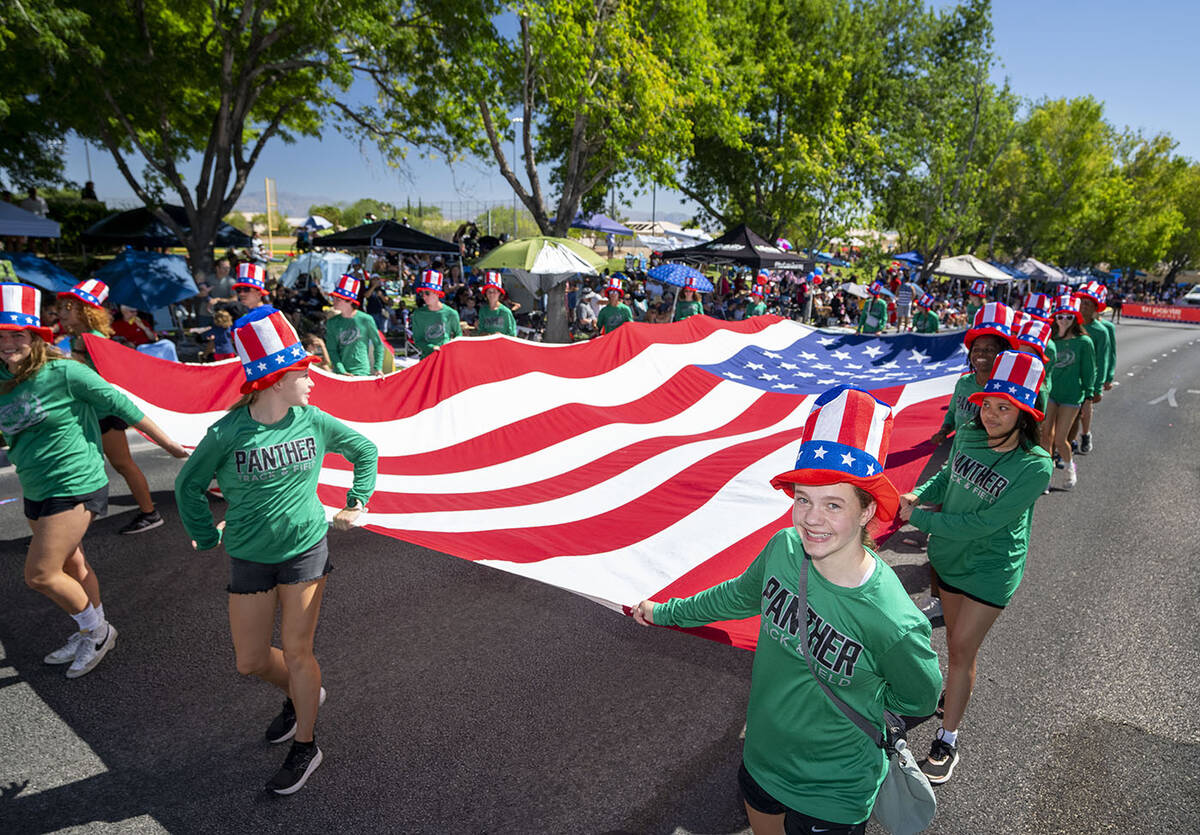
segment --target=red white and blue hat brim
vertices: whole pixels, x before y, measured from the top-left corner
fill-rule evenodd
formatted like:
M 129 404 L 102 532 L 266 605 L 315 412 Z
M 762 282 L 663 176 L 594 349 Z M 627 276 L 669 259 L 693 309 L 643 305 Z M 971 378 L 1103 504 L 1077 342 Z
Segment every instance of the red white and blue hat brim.
M 494 289 L 498 290 L 501 296 L 506 296 L 506 292 L 502 284 L 485 281 L 481 287 L 481 292 L 485 293 L 489 289 Z
M 1036 349 L 1040 358 L 1044 362 L 1047 360 L 1045 347 L 1045 343 L 1041 340 L 1029 334 L 1022 333 L 1018 336 L 1016 341 L 1032 347 Z M 1019 351 L 1019 344 L 1017 347 Z
M 104 304 L 97 296 L 85 290 L 80 286 L 76 286 L 67 291 L 60 292 L 56 295 L 60 299 L 66 296 L 71 296 L 96 309 L 104 309 Z
M 53 343 L 55 338 L 52 329 L 40 326 L 40 319 L 33 319 L 38 324 L 29 324 L 24 322 L 25 317 L 20 314 L 14 314 L 4 312 L 0 314 L 0 330 L 19 331 L 26 330 L 32 332 L 48 343 Z
M 843 471 L 797 466 L 797 468 L 775 476 L 770 483 L 772 487 L 786 493 L 790 498 L 794 498 L 796 486 L 824 486 L 841 483 L 848 483 L 860 488 L 870 494 L 876 503 L 875 519 L 884 524 L 890 523 L 895 517 L 899 509 L 900 497 L 898 490 L 886 475 L 880 472 L 873 476 L 852 476 Z M 820 446 L 829 447 L 829 443 L 811 442 L 805 446 Z M 856 453 L 862 452 L 852 447 L 846 447 Z
M 357 296 L 346 291 L 339 287 L 336 287 L 330 291 L 330 295 L 352 303 L 356 305 L 360 304 L 359 300 Z
M 264 283 L 252 280 L 239 280 L 232 285 L 233 289 L 245 288 L 259 291 L 264 297 L 269 296 L 269 292 Z
M 54 335 L 51 329 L 41 325 L 39 308 L 40 302 L 40 292 L 34 287 L 16 282 L 0 282 L 0 292 L 5 303 L 0 308 L 0 330 L 18 331 L 27 330 L 35 334 L 48 343 L 54 343 Z
M 247 339 L 242 334 L 256 322 L 269 318 L 278 312 L 275 308 L 264 306 L 254 310 L 237 320 L 234 325 L 234 346 L 241 360 L 246 379 L 240 389 L 243 394 L 264 390 L 272 385 L 288 372 L 303 369 L 320 359 L 306 352 L 291 328 L 290 324 L 283 320 L 281 330 L 279 324 L 253 334 L 249 350 L 254 354 L 261 354 L 252 358 L 243 354 Z M 264 332 L 270 337 L 264 339 Z
M 414 285 L 414 288 L 419 292 L 431 291 L 436 293 L 440 297 L 444 297 L 444 290 L 439 286 L 423 282 L 419 282 Z
M 986 323 L 976 328 L 972 328 L 967 331 L 964 338 L 964 344 L 969 349 L 978 337 L 989 335 L 998 337 L 1011 347 L 1016 349 L 1016 340 L 1009 328 L 1001 323 Z
M 1104 312 L 1107 308 L 1107 304 L 1100 296 L 1086 289 L 1073 292 L 1073 297 L 1080 300 L 1089 299 L 1096 304 L 1097 312 Z
M 982 406 L 983 400 L 989 397 L 998 397 L 1007 400 L 1017 408 L 1030 414 L 1039 422 L 1044 419 L 1044 413 L 1036 408 L 1038 390 L 1031 390 L 1004 380 L 989 380 L 985 385 L 983 391 L 973 393 L 967 398 L 970 402 L 978 406 Z
M 1056 305 L 1052 312 L 1052 316 L 1056 318 L 1058 316 L 1068 314 L 1072 315 L 1078 323 L 1082 324 L 1083 319 L 1081 310 L 1069 307 L 1063 307 Z

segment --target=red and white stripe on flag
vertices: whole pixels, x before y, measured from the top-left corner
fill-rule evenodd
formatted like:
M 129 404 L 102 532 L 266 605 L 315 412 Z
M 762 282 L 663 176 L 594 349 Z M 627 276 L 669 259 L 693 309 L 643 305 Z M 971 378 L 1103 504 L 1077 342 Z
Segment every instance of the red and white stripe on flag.
M 779 317 L 765 316 L 734 323 L 696 316 L 672 325 L 627 325 L 607 337 L 576 345 L 556 346 L 496 336 L 453 341 L 416 366 L 385 378 L 354 380 L 329 376 L 314 366 L 312 403 L 371 438 L 380 449 L 379 480 L 363 524 L 370 530 L 574 591 L 616 610 L 652 598 L 689 595 L 742 572 L 774 532 L 790 524 L 790 499 L 769 486 L 770 477 L 792 468 L 815 393 L 794 394 L 770 373 L 758 388 L 710 368 L 751 351 L 777 359 L 800 380 L 838 371 L 806 371 L 787 351 L 801 338 L 826 336 L 804 358 L 845 346 L 877 357 L 887 341 L 853 336 L 833 338 Z M 194 445 L 237 397 L 242 375 L 236 362 L 183 366 L 148 357 L 106 340 L 88 340 L 98 369 L 184 445 Z M 960 352 L 940 372 L 915 382 L 897 383 L 896 362 L 881 363 L 879 385 L 863 387 L 894 408 L 895 420 L 886 470 L 903 492 L 913 486 L 933 449 L 925 441 L 937 429 L 962 366 Z M 331 514 L 342 506 L 352 475 L 348 462 L 331 454 L 323 464 L 318 495 Z M 753 647 L 758 623 L 753 619 L 690 631 L 739 646 Z M 921 349 L 912 350 L 918 364 L 930 359 Z M 945 343 L 961 351 L 959 336 Z

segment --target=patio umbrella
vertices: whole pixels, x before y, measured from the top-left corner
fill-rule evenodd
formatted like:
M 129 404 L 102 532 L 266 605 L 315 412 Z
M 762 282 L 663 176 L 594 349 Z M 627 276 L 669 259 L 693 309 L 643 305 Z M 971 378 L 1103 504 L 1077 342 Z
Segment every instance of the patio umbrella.
M 892 256 L 892 261 L 897 261 L 916 266 L 923 266 L 924 260 L 917 251 L 911 251 L 901 254 Z
M 845 282 L 838 289 L 860 298 L 865 299 L 869 297 L 867 289 L 862 285 L 852 282 Z
M 96 272 L 95 277 L 105 282 L 110 288 L 110 300 L 115 303 L 127 305 L 142 310 L 155 310 L 192 297 L 199 293 L 184 257 L 133 250 L 125 250 L 115 259 Z
M 323 230 L 333 227 L 332 223 L 320 215 L 309 215 L 300 226 L 315 230 Z
M 684 264 L 667 263 L 654 267 L 647 272 L 648 277 L 660 283 L 681 287 L 687 286 L 687 278 L 692 277 L 695 281 L 695 289 L 703 293 L 713 292 L 714 288 L 710 280 L 702 272 Z
M 980 278 L 999 283 L 1012 282 L 1012 277 L 988 263 L 970 254 L 940 259 L 930 272 L 951 277 L 972 280 Z
M 544 292 L 575 274 L 595 274 L 607 264 L 606 260 L 578 242 L 567 239 L 544 236 L 536 236 L 515 240 L 493 249 L 475 263 L 476 270 L 496 270 L 507 269 L 525 286 L 533 293 Z
M 31 253 L 19 252 L 0 252 L 0 260 L 10 262 L 16 276 L 20 281 L 50 293 L 64 292 L 71 289 L 79 280 L 56 265 Z
M 571 228 L 575 228 L 630 237 L 635 235 L 634 231 L 615 220 L 601 213 L 596 213 L 586 216 L 580 213 L 575 218 L 571 224 Z

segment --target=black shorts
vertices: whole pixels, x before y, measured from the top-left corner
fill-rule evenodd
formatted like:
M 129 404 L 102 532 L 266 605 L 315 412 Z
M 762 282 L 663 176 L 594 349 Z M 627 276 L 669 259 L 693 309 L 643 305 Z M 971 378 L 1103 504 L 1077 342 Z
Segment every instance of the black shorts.
M 754 780 L 745 767 L 744 761 L 739 768 L 738 777 L 739 788 L 746 803 L 752 808 L 761 813 L 773 815 L 784 814 L 785 835 L 810 835 L 815 832 L 823 832 L 832 835 L 864 835 L 866 827 L 866 821 L 856 824 L 845 824 L 827 821 L 807 815 L 788 807 L 774 798 Z
M 117 416 L 110 415 L 99 418 L 98 422 L 100 427 L 101 435 L 111 430 L 119 430 L 123 431 L 129 428 L 129 424 Z
M 329 559 L 327 537 L 323 537 L 320 541 L 302 553 L 278 563 L 263 563 L 231 557 L 230 580 L 227 591 L 232 594 L 252 594 L 270 591 L 278 585 L 310 582 L 322 578 L 334 569 Z
M 1005 610 L 1005 605 L 1000 605 L 983 599 L 964 590 L 958 588 L 947 583 L 939 576 L 937 582 L 938 586 L 940 590 L 960 595 L 987 606 L 1001 610 Z
M 24 499 L 24 515 L 31 520 L 35 520 L 67 511 L 81 504 L 96 516 L 106 515 L 108 503 L 108 484 L 100 489 L 88 494 L 76 496 L 51 497 L 41 500 Z

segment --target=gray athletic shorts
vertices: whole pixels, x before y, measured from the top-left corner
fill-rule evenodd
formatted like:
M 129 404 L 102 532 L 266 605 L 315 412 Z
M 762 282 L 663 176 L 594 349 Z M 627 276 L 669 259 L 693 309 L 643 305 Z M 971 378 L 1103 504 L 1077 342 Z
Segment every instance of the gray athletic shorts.
M 334 569 L 329 559 L 327 537 L 323 537 L 320 541 L 302 553 L 280 563 L 263 563 L 231 557 L 230 570 L 230 581 L 227 591 L 232 594 L 252 594 L 270 591 L 278 585 L 306 583 L 322 578 Z

